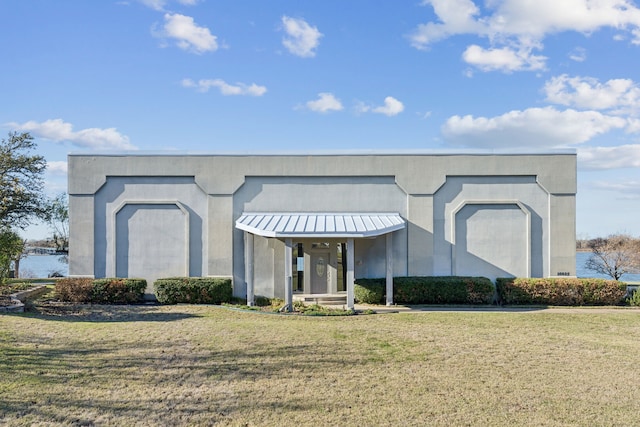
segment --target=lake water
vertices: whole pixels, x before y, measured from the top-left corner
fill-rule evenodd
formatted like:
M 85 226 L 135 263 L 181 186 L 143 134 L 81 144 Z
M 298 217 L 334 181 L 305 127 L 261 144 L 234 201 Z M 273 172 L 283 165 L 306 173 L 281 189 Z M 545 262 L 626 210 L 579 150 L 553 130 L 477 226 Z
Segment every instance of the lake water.
M 610 279 L 610 277 L 605 275 L 598 274 L 590 270 L 586 269 L 585 265 L 588 259 L 592 252 L 576 252 L 576 273 L 577 277 L 590 277 L 599 278 Z M 620 280 L 626 282 L 640 282 L 640 274 L 624 274 Z
M 68 264 L 63 262 L 64 256 L 52 255 L 28 255 L 28 256 L 20 260 L 20 276 L 26 278 L 44 278 L 49 277 L 52 273 L 57 272 L 64 276 L 68 276 Z
M 64 257 L 53 255 L 31 255 L 21 260 L 20 264 L 21 274 L 22 277 L 47 277 L 54 272 L 58 272 L 64 276 L 68 275 L 68 265 L 60 260 Z M 576 272 L 578 277 L 584 277 L 609 278 L 604 275 L 600 275 L 585 268 L 585 264 L 591 252 L 578 252 L 576 255 Z M 627 274 L 622 277 L 622 281 L 636 282 L 640 282 L 640 274 Z

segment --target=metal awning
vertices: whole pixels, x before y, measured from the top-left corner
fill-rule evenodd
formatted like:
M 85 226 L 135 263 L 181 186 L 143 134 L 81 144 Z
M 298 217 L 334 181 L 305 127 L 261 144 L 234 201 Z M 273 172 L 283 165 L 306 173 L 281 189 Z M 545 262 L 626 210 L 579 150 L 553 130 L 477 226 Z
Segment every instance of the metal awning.
M 355 238 L 374 237 L 405 228 L 405 220 L 397 213 L 256 213 L 244 212 L 236 222 L 236 228 L 264 237 L 287 238 Z

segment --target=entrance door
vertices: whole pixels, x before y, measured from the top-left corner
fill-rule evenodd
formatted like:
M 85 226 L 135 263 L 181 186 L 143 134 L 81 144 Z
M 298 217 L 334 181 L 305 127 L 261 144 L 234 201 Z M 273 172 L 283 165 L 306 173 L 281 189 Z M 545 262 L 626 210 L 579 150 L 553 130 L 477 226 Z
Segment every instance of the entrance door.
M 328 271 L 329 257 L 330 253 L 328 251 L 316 252 L 315 251 L 310 254 L 311 265 L 309 274 L 310 278 L 311 292 L 313 294 L 322 294 L 327 293 L 328 287 Z

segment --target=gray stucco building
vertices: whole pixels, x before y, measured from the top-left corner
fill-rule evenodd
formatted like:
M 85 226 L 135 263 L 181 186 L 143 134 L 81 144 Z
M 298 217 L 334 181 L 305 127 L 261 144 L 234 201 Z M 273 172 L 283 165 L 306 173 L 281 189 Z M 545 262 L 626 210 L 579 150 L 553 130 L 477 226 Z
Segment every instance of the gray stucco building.
M 220 276 L 233 278 L 234 295 L 252 300 L 255 295 L 290 299 L 292 293 L 317 294 L 347 293 L 347 305 L 353 306 L 353 278 L 387 277 L 389 287 L 393 276 L 469 275 L 491 277 L 575 276 L 575 226 L 576 156 L 574 152 L 523 154 L 413 152 L 409 153 L 366 153 L 181 155 L 177 154 L 69 155 L 69 193 L 70 227 L 69 270 L 71 276 L 114 277 L 145 277 L 151 285 L 156 278 L 176 276 Z

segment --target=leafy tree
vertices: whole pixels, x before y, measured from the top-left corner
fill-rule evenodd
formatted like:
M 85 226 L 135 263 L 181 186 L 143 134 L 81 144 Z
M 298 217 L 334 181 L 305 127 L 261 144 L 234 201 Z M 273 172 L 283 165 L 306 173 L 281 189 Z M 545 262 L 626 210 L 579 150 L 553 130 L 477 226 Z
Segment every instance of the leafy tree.
M 591 249 L 592 253 L 584 266 L 593 271 L 609 276 L 615 280 L 619 280 L 623 274 L 640 272 L 640 241 L 624 234 L 615 234 L 605 238 L 590 239 L 587 246 Z
M 69 225 L 68 202 L 67 196 L 65 193 L 61 193 L 54 198 L 48 201 L 46 208 L 46 220 L 53 234 L 52 239 L 58 252 L 68 252 L 69 232 Z
M 14 231 L 5 227 L 0 228 L 0 285 L 4 285 L 9 275 L 12 260 L 16 266 L 16 273 L 18 273 L 19 265 L 19 261 L 24 251 L 25 241 Z
M 10 132 L 7 140 L 3 139 L 0 144 L 0 229 L 7 230 L 13 228 L 23 228 L 27 226 L 33 217 L 44 217 L 45 212 L 44 203 L 45 198 L 43 193 L 44 181 L 43 175 L 46 168 L 46 163 L 43 156 L 30 153 L 37 147 L 29 133 L 22 133 Z

